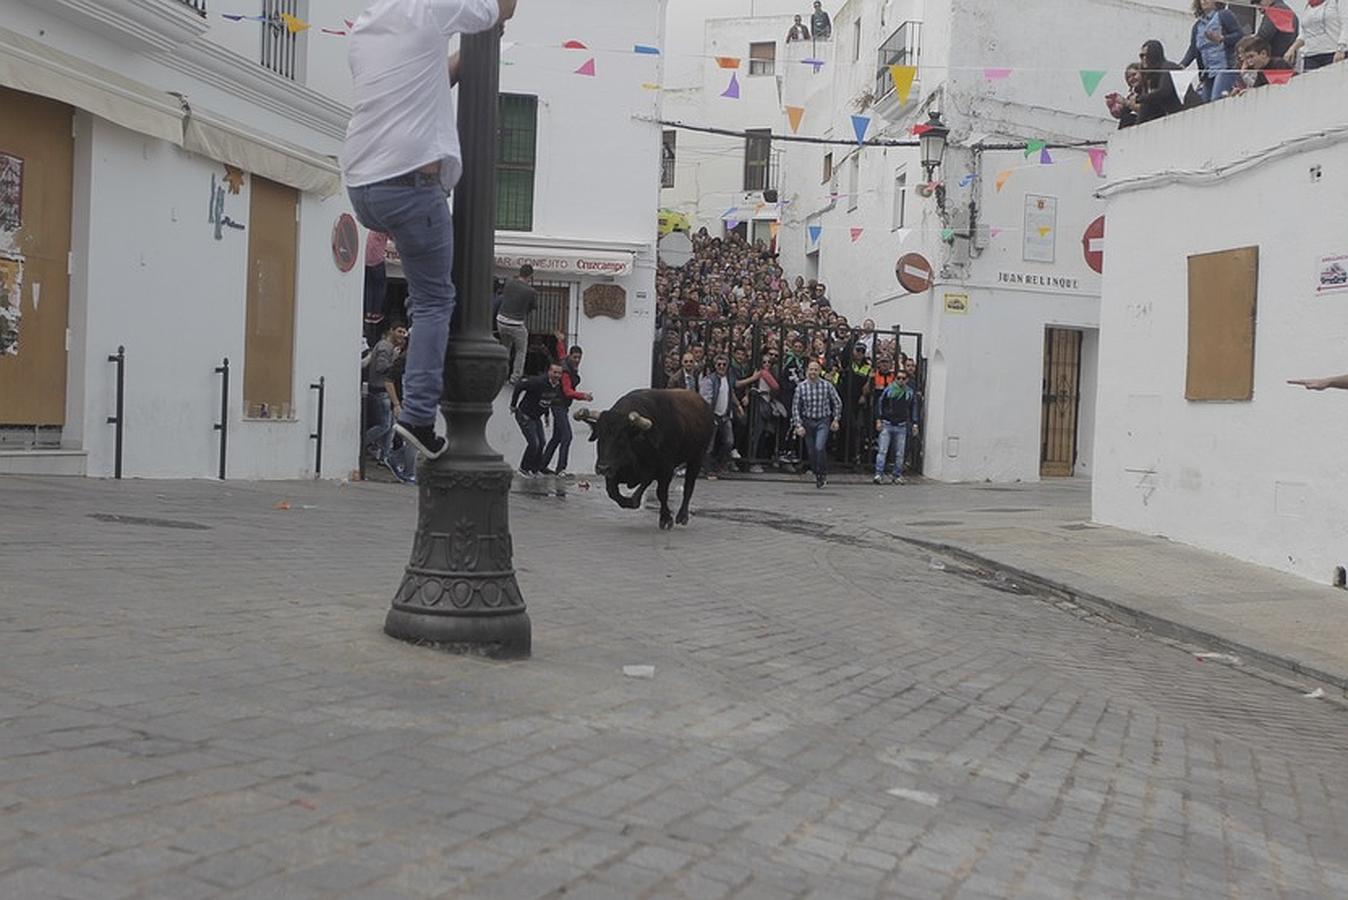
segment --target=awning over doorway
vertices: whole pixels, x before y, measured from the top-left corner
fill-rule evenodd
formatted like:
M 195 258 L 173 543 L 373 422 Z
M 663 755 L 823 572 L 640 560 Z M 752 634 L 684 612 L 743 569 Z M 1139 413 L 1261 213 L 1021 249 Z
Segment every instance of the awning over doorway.
M 183 144 L 182 112 L 179 100 L 167 93 L 154 91 L 130 79 L 7 29 L 0 28 L 0 86 L 56 100 L 87 111 L 127 129 L 179 145 Z
M 336 161 L 301 148 L 249 133 L 245 127 L 227 120 L 193 111 L 185 120 L 183 146 L 188 150 L 288 186 L 326 198 L 341 191 L 341 176 Z
M 633 272 L 634 254 L 630 252 L 612 251 L 594 251 L 500 243 L 495 247 L 495 263 L 498 268 L 513 271 L 526 264 L 531 265 L 538 276 L 624 276 Z

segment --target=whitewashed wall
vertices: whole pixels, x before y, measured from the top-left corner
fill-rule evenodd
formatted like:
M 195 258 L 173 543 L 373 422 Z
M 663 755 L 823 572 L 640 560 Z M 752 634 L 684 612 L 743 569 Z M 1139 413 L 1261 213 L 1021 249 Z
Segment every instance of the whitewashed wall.
M 1111 144 L 1112 162 L 1102 320 L 1101 373 L 1093 489 L 1094 516 L 1100 522 L 1160 535 L 1329 583 L 1335 567 L 1348 563 L 1348 478 L 1341 460 L 1348 437 L 1348 392 L 1313 393 L 1284 384 L 1288 378 L 1348 373 L 1348 293 L 1316 295 L 1321 257 L 1348 253 L 1348 107 L 1325 100 L 1348 92 L 1348 67 L 1336 66 L 1205 108 L 1120 133 Z M 1253 401 L 1240 403 L 1198 403 L 1184 400 L 1187 348 L 1187 256 L 1247 246 L 1260 247 Z M 1214 178 L 1214 167 L 1250 159 L 1250 165 Z M 1177 180 L 1165 179 L 1163 173 L 1195 173 Z

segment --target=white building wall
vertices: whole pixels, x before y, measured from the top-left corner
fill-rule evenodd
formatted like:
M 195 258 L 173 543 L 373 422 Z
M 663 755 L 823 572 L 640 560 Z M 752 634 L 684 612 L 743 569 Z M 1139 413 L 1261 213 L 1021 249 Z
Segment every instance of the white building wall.
M 1094 517 L 1101 522 L 1178 540 L 1328 583 L 1336 566 L 1348 565 L 1348 476 L 1342 464 L 1342 448 L 1348 441 L 1348 393 L 1314 393 L 1286 385 L 1286 379 L 1348 372 L 1348 293 L 1316 293 L 1321 258 L 1348 253 L 1348 141 L 1348 108 L 1325 100 L 1348 91 L 1348 67 L 1336 66 L 1298 77 L 1286 87 L 1273 87 L 1117 134 L 1111 145 L 1106 274 L 1103 288 L 1101 362 L 1093 501 Z M 1188 320 L 1187 256 L 1248 246 L 1259 247 L 1253 400 L 1228 404 L 1185 400 Z
M 929 373 L 925 474 L 942 480 L 1038 481 L 1045 327 L 1081 329 L 1084 337 L 1077 475 L 1090 474 L 1094 350 L 1100 279 L 1083 257 L 1082 233 L 1105 208 L 1092 194 L 1102 183 L 1081 150 L 1053 150 L 1054 166 L 1037 166 L 1019 150 L 971 151 L 974 144 L 1105 140 L 1115 127 L 1102 102 L 1106 92 L 1122 89 L 1122 68 L 1148 36 L 1187 35 L 1190 20 L 1183 2 L 1130 3 L 1084 0 L 1067 20 L 1057 7 L 1004 6 L 955 0 L 921 3 L 900 0 L 849 0 L 835 16 L 833 62 L 817 76 L 804 66 L 786 86 L 788 95 L 804 97 L 807 114 L 800 133 L 838 138 L 838 145 L 790 144 L 785 154 L 783 196 L 789 201 L 781 245 L 785 270 L 815 275 L 827 285 L 833 306 L 855 323 L 865 318 L 923 333 Z M 872 116 L 868 137 L 911 141 L 910 126 L 926 120 L 928 109 L 939 110 L 953 134 L 939 177 L 947 188 L 946 215 L 916 190 L 925 179 L 917 147 L 856 147 L 850 115 Z M 921 21 L 921 53 L 918 77 L 907 105 L 874 97 L 879 46 L 906 21 Z M 1023 243 L 1026 195 L 1052 196 L 1058 205 L 1054 263 L 1025 262 Z M 922 253 L 939 273 L 934 289 L 922 296 L 905 296 L 894 275 L 897 258 L 908 251 Z M 1109 70 L 1093 97 L 1083 91 L 1077 68 Z M 896 227 L 896 175 L 902 170 L 908 180 L 903 229 Z M 967 315 L 946 314 L 945 293 L 968 294 Z M 977 248 L 968 240 L 971 203 L 984 230 Z M 1012 67 L 1013 74 L 1002 82 L 985 79 L 984 67 Z M 833 154 L 834 180 L 822 183 L 824 153 Z M 1101 38 L 1084 44 L 1069 37 L 1083 26 Z M 849 167 L 858 159 L 858 191 L 851 196 Z M 807 237 L 811 223 L 824 228 L 817 244 Z M 1007 169 L 1013 174 L 998 191 L 997 174 Z M 1045 63 L 1044 46 L 1062 48 Z M 953 228 L 959 237 L 943 240 L 942 229 Z M 854 242 L 851 228 L 864 229 Z

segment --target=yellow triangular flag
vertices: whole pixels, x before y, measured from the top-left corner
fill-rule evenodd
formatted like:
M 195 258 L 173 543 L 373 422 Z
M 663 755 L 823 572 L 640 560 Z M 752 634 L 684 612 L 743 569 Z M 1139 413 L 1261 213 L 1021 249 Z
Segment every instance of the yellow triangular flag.
M 280 17 L 290 34 L 295 34 L 307 30 L 311 27 L 310 24 L 299 19 L 293 15 L 288 13 L 281 13 Z
M 794 106 L 785 106 L 792 133 L 797 133 L 805 111 L 804 107 Z
M 640 86 L 644 89 L 650 91 L 658 91 L 662 90 L 661 85 L 656 83 L 646 82 Z
M 890 72 L 900 104 L 904 104 L 908 102 L 917 72 L 917 66 L 890 65 Z
M 1052 228 L 1048 226 L 1040 226 L 1038 229 L 1039 236 L 1043 238 L 1047 237 L 1050 232 L 1051 234 Z

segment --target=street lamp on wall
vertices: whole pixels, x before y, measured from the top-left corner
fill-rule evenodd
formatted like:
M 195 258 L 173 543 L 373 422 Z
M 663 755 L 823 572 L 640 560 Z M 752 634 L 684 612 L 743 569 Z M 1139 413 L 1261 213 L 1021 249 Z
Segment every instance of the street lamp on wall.
M 938 111 L 931 111 L 919 138 L 922 165 L 926 173 L 928 182 L 933 181 L 935 170 L 941 166 L 946 149 L 949 133 L 949 129 L 942 120 Z

